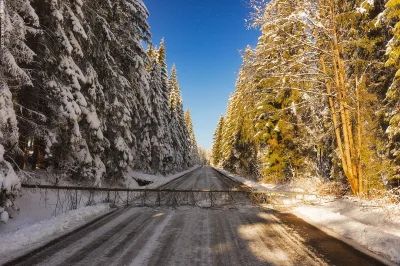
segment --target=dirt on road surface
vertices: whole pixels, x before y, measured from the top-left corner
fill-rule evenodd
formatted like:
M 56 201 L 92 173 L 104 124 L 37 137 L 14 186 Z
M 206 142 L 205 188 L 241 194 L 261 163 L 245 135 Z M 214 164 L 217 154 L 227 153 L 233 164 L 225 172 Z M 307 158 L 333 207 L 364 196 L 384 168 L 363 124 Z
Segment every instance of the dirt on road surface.
M 188 206 L 181 206 L 176 208 L 164 207 L 149 208 L 145 207 L 133 207 L 119 210 L 114 213 L 42 250 L 11 262 L 7 265 L 167 265 L 309 265 L 384 265 L 378 261 L 327 235 L 321 231 L 290 214 L 280 213 L 270 209 L 261 208 L 251 205 L 248 200 L 241 199 L 222 206 L 211 208 L 203 208 Z M 237 184 L 208 167 L 202 167 L 184 178 L 175 180 L 163 187 L 182 189 L 208 189 L 213 188 L 220 190 L 237 187 Z

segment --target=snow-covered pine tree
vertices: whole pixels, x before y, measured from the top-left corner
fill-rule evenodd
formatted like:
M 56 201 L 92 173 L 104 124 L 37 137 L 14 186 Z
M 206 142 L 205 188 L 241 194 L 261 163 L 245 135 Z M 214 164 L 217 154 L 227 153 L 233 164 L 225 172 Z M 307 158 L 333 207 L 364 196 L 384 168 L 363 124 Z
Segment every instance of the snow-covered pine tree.
M 286 178 L 290 176 L 313 176 L 318 175 L 325 178 L 346 176 L 353 193 L 362 193 L 367 182 L 371 186 L 371 169 L 376 180 L 388 173 L 383 150 L 383 132 L 386 122 L 377 119 L 376 114 L 381 108 L 391 75 L 391 69 L 395 68 L 398 57 L 395 52 L 396 37 L 389 42 L 387 53 L 389 57 L 387 64 L 388 68 L 383 68 L 383 51 L 389 35 L 382 11 L 385 1 L 330 0 L 316 1 L 287 1 L 283 0 L 261 1 L 253 0 L 256 6 L 254 25 L 262 27 L 262 34 L 255 49 L 247 48 L 244 55 L 244 61 L 238 78 L 236 91 L 230 98 L 223 130 L 222 155 L 223 166 L 234 171 L 242 169 L 251 174 L 260 171 L 263 175 L 270 173 Z M 389 124 L 390 150 L 395 153 L 397 149 L 391 132 L 396 132 L 397 97 L 391 97 L 397 95 L 391 86 L 386 95 L 386 116 Z M 386 17 L 396 31 L 398 21 L 396 13 L 399 5 L 396 1 L 388 1 L 387 10 L 394 7 L 392 20 L 388 14 Z M 258 165 L 255 171 L 250 168 L 254 164 Z M 395 61 L 391 61 L 390 56 L 394 56 Z M 254 160 L 255 152 L 258 160 Z
M 386 102 L 385 115 L 387 121 L 388 127 L 386 131 L 389 139 L 389 143 L 388 147 L 390 159 L 391 159 L 395 166 L 395 177 L 398 181 L 400 177 L 400 110 L 399 98 L 400 88 L 400 1 L 396 0 L 387 1 L 385 10 L 383 14 L 387 21 L 387 25 L 391 27 L 391 32 L 392 38 L 387 42 L 386 53 L 387 58 L 386 67 L 394 70 L 395 74 L 393 79 L 389 79 L 390 81 L 389 89 L 387 90 L 385 102 Z
M 94 39 L 90 32 L 90 28 L 82 11 L 83 2 L 79 1 L 47 1 L 42 0 L 34 2 L 34 7 L 41 19 L 41 26 L 44 30 L 43 34 L 32 42 L 38 56 L 36 66 L 37 70 L 34 75 L 36 95 L 40 95 L 34 99 L 36 105 L 32 105 L 28 102 L 28 109 L 35 110 L 35 106 L 39 106 L 38 113 L 46 112 L 45 131 L 41 138 L 37 135 L 25 136 L 25 140 L 32 138 L 35 143 L 40 142 L 42 151 L 46 151 L 47 155 L 56 158 L 53 162 L 53 166 L 64 171 L 66 175 L 92 182 L 99 186 L 105 171 L 105 167 L 100 157 L 104 149 L 104 144 L 100 118 L 98 114 L 99 110 L 103 110 L 104 102 L 102 87 L 99 82 L 97 73 L 90 61 L 89 54 L 91 44 Z M 21 99 L 25 96 L 20 94 Z M 25 125 L 25 129 L 30 127 Z
M 210 165 L 210 156 L 209 152 L 206 149 L 202 147 L 198 147 L 199 161 L 200 164 L 203 165 Z
M 134 158 L 145 157 L 149 150 L 148 129 L 144 127 L 148 121 L 150 110 L 148 103 L 149 92 L 148 75 L 146 68 L 148 58 L 141 44 L 142 40 L 148 42 L 150 37 L 149 26 L 147 22 L 148 12 L 142 1 L 123 1 L 106 2 L 98 1 L 88 1 L 83 8 L 90 25 L 91 32 L 97 37 L 91 48 L 91 56 L 95 62 L 96 71 L 101 74 L 101 83 L 104 89 L 105 108 L 102 126 L 105 139 L 109 144 L 103 153 L 102 158 L 107 169 L 107 177 L 113 179 L 120 179 L 129 168 L 134 166 Z M 138 130 L 143 126 L 143 131 Z M 144 141 L 139 142 L 139 138 Z
M 161 100 L 162 104 L 162 114 L 165 128 L 163 133 L 164 133 L 162 149 L 163 157 L 163 172 L 170 172 L 174 170 L 174 164 L 173 166 L 174 156 L 174 152 L 172 138 L 172 131 L 169 125 L 171 120 L 171 113 L 169 109 L 170 95 L 170 91 L 168 78 L 168 73 L 166 61 L 166 52 L 165 43 L 164 39 L 162 39 L 159 47 L 156 52 L 156 59 L 160 66 L 161 70 L 162 92 L 162 96 Z
M 13 160 L 11 155 L 18 152 L 18 134 L 17 119 L 14 111 L 13 96 L 9 86 L 12 86 L 14 94 L 23 86 L 32 86 L 32 81 L 28 71 L 22 66 L 31 63 L 35 54 L 26 44 L 26 38 L 32 35 L 38 34 L 39 19 L 28 0 L 15 0 L 11 1 L 3 1 L 0 12 L 2 24 L 1 32 L 0 61 L 0 214 L 4 221 L 8 219 L 8 214 L 4 212 L 4 208 L 11 207 L 16 194 L 20 186 L 20 181 L 11 164 Z
M 315 67 L 317 63 L 309 44 L 311 39 L 309 27 L 306 21 L 309 4 L 305 1 L 290 1 L 277 0 L 268 2 L 264 7 L 264 12 L 254 19 L 256 26 L 261 26 L 262 33 L 253 56 L 245 55 L 243 68 L 248 81 L 243 86 L 250 86 L 248 95 L 259 95 L 254 103 L 255 109 L 251 111 L 250 118 L 256 126 L 254 132 L 258 150 L 258 155 L 260 163 L 259 170 L 262 177 L 277 180 L 282 180 L 302 175 L 316 175 L 318 151 L 327 150 L 320 138 L 321 134 L 326 130 L 319 121 L 327 120 L 327 116 L 323 117 L 315 110 L 324 111 L 327 101 L 318 90 L 318 76 L 312 73 L 319 73 Z M 309 116 L 310 112 L 317 116 Z
M 168 169 L 164 163 L 168 159 L 164 158 L 170 156 L 171 150 L 170 144 L 171 142 L 168 125 L 169 119 L 169 115 L 168 100 L 165 96 L 162 75 L 162 69 L 157 59 L 157 51 L 154 51 L 151 46 L 148 51 L 151 62 L 149 67 L 150 79 L 150 96 L 149 100 L 152 110 L 150 119 L 151 119 L 150 129 L 151 149 L 151 171 L 155 173 L 167 173 Z
M 165 92 L 168 92 L 167 85 L 168 87 L 168 73 L 166 59 L 166 51 L 165 42 L 164 38 L 163 38 L 160 43 L 160 46 L 157 51 L 157 60 L 161 67 L 161 74 L 163 85 L 165 89 Z M 169 94 L 170 93 L 166 94 L 169 95 Z
M 245 107 L 245 103 L 243 101 L 243 94 L 237 88 L 234 94 L 231 95 L 228 102 L 227 108 L 222 134 L 221 152 L 222 156 L 221 163 L 223 167 L 234 172 L 237 172 L 241 170 L 242 162 L 246 163 L 246 160 L 239 161 L 242 154 L 241 143 L 241 137 L 245 111 L 243 108 Z
M 184 169 L 190 165 L 189 150 L 189 136 L 184 117 L 183 102 L 179 85 L 178 81 L 177 72 L 175 64 L 172 68 L 170 77 L 169 82 L 170 98 L 169 96 L 170 101 L 169 106 L 171 115 L 170 126 L 172 133 L 171 133 L 175 154 L 174 163 L 177 169 Z
M 225 116 L 221 115 L 218 122 L 214 135 L 213 139 L 212 152 L 212 164 L 217 167 L 219 164 L 222 158 L 221 149 L 222 141 L 222 134 L 224 126 L 224 117 Z
M 118 6 L 114 15 L 116 21 L 120 20 L 115 30 L 120 46 L 118 49 L 123 53 L 122 67 L 121 68 L 130 84 L 127 91 L 130 96 L 130 107 L 132 122 L 131 132 L 134 134 L 134 145 L 130 146 L 133 151 L 133 163 L 132 167 L 148 170 L 151 159 L 151 142 L 149 132 L 151 109 L 149 103 L 149 95 L 150 91 L 149 84 L 149 75 L 146 70 L 146 66 L 149 59 L 142 45 L 142 41 L 149 42 L 149 38 L 151 37 L 150 30 L 147 20 L 149 14 L 147 9 L 141 0 L 132 0 L 128 1 L 122 1 L 116 2 Z
M 284 58 L 285 68 L 292 66 L 293 69 L 300 68 L 313 70 L 294 77 L 298 80 L 306 76 L 309 81 L 316 82 L 311 86 L 318 95 L 328 95 L 330 109 L 340 162 L 340 166 L 351 186 L 353 193 L 359 193 L 362 189 L 362 174 L 360 154 L 356 141 L 359 135 L 359 119 L 351 119 L 360 116 L 355 103 L 350 100 L 357 97 L 357 91 L 349 83 L 347 73 L 349 65 L 346 59 L 345 47 L 348 29 L 340 18 L 353 6 L 350 1 L 334 0 L 312 1 L 292 1 L 288 2 L 277 0 L 266 3 L 264 13 L 256 19 L 256 23 L 263 21 L 263 27 L 267 25 L 277 28 L 281 34 L 287 38 L 287 43 L 294 49 L 304 56 L 296 57 L 297 61 L 290 61 L 292 51 L 284 49 L 290 56 Z
M 29 150 L 44 163 L 43 156 L 47 156 L 46 163 L 83 182 L 93 182 L 97 186 L 105 176 L 110 179 L 120 179 L 129 168 L 165 173 L 181 169 L 190 164 L 189 137 L 183 114 L 182 100 L 175 73 L 174 83 L 178 86 L 174 115 L 174 126 L 170 126 L 171 114 L 169 107 L 170 97 L 168 74 L 166 68 L 164 40 L 149 58 L 142 46 L 142 41 L 149 43 L 150 33 L 147 21 L 149 13 L 141 0 L 114 1 L 48 0 L 16 0 L 5 1 L 6 35 L 1 64 L 1 107 L 4 112 L 1 128 L 1 144 L 4 151 L 1 163 L 11 169 L 3 158 L 16 157 L 14 153 L 19 148 L 28 155 Z M 16 158 L 16 163 L 23 167 L 25 160 L 22 155 Z M 13 89 L 14 107 L 11 101 L 10 83 Z M 36 30 L 39 25 L 39 18 L 43 35 Z M 13 114 L 12 109 L 17 111 L 17 119 Z M 172 134 L 178 134 L 173 143 Z M 17 122 L 21 133 L 18 137 Z M 22 66 L 29 68 L 29 73 Z
M 192 165 L 198 163 L 199 163 L 199 159 L 198 148 L 193 125 L 191 118 L 191 114 L 189 109 L 187 109 L 184 115 L 185 122 L 188 132 L 189 138 L 190 164 Z

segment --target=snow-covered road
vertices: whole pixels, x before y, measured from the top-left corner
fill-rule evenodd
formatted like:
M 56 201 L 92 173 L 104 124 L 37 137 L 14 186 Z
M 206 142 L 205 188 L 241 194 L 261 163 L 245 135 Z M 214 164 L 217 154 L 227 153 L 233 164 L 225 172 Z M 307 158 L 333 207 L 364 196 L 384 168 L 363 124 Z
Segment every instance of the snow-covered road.
M 233 189 L 239 186 L 240 184 L 228 178 L 223 176 L 212 168 L 203 166 L 199 170 L 195 171 L 188 176 L 184 178 L 180 178 L 176 179 L 171 182 L 164 185 L 159 188 L 164 189 L 180 189 L 189 190 L 193 189 L 216 190 L 226 190 Z
M 175 208 L 160 207 L 154 208 L 133 208 L 121 209 L 89 226 L 69 236 L 39 252 L 16 261 L 9 265 L 176 265 L 383 265 L 373 259 L 322 232 L 292 215 L 252 206 L 247 200 L 243 199 L 235 203 L 216 208 L 202 208 L 186 206 Z M 221 190 L 233 187 L 235 183 L 219 175 L 209 167 L 202 167 L 182 179 L 178 179 L 164 186 L 171 189 L 214 189 Z

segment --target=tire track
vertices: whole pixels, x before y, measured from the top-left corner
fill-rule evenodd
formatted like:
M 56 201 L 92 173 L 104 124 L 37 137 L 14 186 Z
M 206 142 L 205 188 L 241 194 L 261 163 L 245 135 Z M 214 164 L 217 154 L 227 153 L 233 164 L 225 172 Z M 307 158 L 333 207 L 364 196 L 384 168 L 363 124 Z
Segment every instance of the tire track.
M 140 212 L 137 216 L 133 218 L 130 222 L 118 225 L 119 228 L 124 227 L 120 230 L 116 231 L 105 234 L 95 242 L 89 244 L 75 254 L 71 255 L 69 258 L 64 261 L 62 265 L 82 265 L 82 266 L 95 264 L 100 265 L 108 265 L 103 263 L 103 262 L 119 253 L 119 252 L 125 248 L 126 244 L 138 234 L 149 224 L 148 221 L 153 213 Z
M 51 257 L 56 253 L 64 249 L 70 249 L 78 243 L 81 239 L 90 238 L 93 233 L 98 230 L 104 230 L 105 225 L 110 224 L 114 224 L 126 216 L 126 208 L 121 208 L 123 209 L 118 210 L 112 214 L 81 230 L 50 246 L 34 254 L 30 254 L 30 255 L 26 260 L 20 261 L 18 259 L 14 262 L 7 263 L 7 265 L 22 265 L 20 266 L 29 265 L 35 265 L 39 264 L 47 259 Z
M 186 213 L 175 213 L 175 215 L 172 219 L 171 223 L 166 227 L 164 232 L 163 241 L 160 241 L 160 244 L 153 254 L 158 254 L 158 256 L 153 256 L 150 260 L 147 265 L 151 266 L 166 265 L 170 264 L 174 260 L 173 258 L 175 254 L 174 249 L 177 245 L 176 244 L 181 237 L 184 226 L 187 224 Z

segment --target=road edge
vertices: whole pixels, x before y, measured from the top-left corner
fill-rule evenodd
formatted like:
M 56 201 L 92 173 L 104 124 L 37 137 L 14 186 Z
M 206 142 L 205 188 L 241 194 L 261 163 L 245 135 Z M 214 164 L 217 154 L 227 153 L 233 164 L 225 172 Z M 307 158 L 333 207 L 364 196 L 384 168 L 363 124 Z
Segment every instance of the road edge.
M 28 250 L 13 258 L 11 258 L 1 264 L 1 265 L 6 266 L 16 265 L 16 264 L 20 263 L 31 256 L 42 251 L 46 249 L 57 242 L 66 237 L 68 237 L 90 226 L 104 218 L 108 217 L 109 216 L 119 209 L 120 208 L 111 208 L 110 210 L 103 214 L 99 216 L 95 217 L 91 219 L 86 223 L 85 223 L 58 236 L 53 239 L 48 241 L 41 244 L 37 243 L 38 247 Z
M 345 243 L 359 251 L 385 264 L 389 266 L 394 266 L 399 265 L 394 262 L 386 258 L 381 255 L 374 252 L 370 250 L 353 240 L 345 237 L 326 227 L 320 224 L 315 222 L 308 218 L 298 213 L 294 212 L 290 210 L 291 211 L 287 211 L 299 218 L 312 225 L 330 236 L 331 236 Z M 277 211 L 280 211 L 275 208 L 273 208 Z

